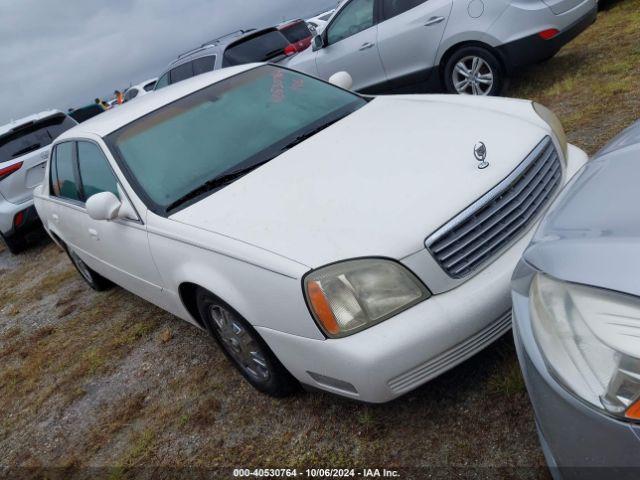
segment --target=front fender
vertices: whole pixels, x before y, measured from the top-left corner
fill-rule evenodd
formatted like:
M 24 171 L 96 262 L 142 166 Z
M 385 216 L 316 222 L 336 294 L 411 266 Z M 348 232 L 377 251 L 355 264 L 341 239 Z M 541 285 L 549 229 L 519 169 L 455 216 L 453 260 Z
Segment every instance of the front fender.
M 308 268 L 290 261 L 287 271 L 282 272 L 267 268 L 240 256 L 238 250 L 232 253 L 215 242 L 216 236 L 204 231 L 194 229 L 187 235 L 179 235 L 159 228 L 159 224 L 172 227 L 170 220 L 159 218 L 148 224 L 150 248 L 166 289 L 169 311 L 192 323 L 196 323 L 180 298 L 180 286 L 186 283 L 195 284 L 211 292 L 229 304 L 254 327 L 264 327 L 308 338 L 324 338 L 309 313 L 302 292 L 301 279 Z M 263 252 L 266 256 L 274 254 Z

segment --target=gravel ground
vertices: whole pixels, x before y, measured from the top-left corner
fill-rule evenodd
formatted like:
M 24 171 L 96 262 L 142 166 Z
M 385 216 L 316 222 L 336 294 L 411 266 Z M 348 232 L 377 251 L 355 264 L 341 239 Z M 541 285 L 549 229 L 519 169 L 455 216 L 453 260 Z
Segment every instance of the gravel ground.
M 405 478 L 444 477 L 481 478 L 549 478 L 536 436 L 532 413 L 517 364 L 512 339 L 508 335 L 480 354 L 414 392 L 391 403 L 379 406 L 362 405 L 319 393 L 301 393 L 287 400 L 275 400 L 255 393 L 231 367 L 206 334 L 121 289 L 97 294 L 84 285 L 63 253 L 43 237 L 22 255 L 12 256 L 0 247 L 0 449 L 0 475 L 58 478 L 103 476 L 114 479 L 128 477 L 167 478 L 188 475 L 216 476 L 209 469 L 243 467 L 342 467 L 399 468 Z M 596 25 L 552 60 L 521 73 L 512 83 L 509 95 L 534 98 L 557 110 L 566 124 L 571 141 L 593 153 L 640 114 L 640 0 L 608 2 Z

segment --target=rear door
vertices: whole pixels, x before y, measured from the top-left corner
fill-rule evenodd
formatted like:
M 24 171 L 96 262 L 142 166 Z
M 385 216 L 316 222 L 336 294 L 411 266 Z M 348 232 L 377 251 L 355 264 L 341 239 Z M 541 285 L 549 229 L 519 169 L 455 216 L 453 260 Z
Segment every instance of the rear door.
M 352 77 L 354 82 L 353 89 L 359 91 L 376 89 L 386 84 L 386 76 L 383 68 L 378 49 L 378 31 L 377 18 L 378 14 L 375 0 L 351 0 L 346 6 L 342 8 L 327 28 L 324 37 L 326 41 L 326 46 L 316 52 L 316 63 L 320 77 L 326 80 L 339 71 L 347 71 Z
M 378 27 L 378 42 L 381 59 L 388 78 L 395 86 L 399 86 L 426 81 L 431 68 L 435 66 L 435 60 L 452 8 L 452 0 L 379 0 L 382 20 Z
M 19 204 L 30 200 L 33 195 L 33 189 L 43 182 L 51 142 L 63 132 L 76 125 L 75 121 L 63 114 L 57 114 L 42 120 L 35 121 L 15 128 L 10 132 L 0 137 L 0 194 L 11 203 Z

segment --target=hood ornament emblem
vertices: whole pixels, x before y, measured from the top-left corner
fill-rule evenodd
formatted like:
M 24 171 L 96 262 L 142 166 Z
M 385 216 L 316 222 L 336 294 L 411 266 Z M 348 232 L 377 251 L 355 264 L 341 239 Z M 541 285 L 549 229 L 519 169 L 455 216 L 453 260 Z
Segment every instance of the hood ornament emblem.
M 478 142 L 474 148 L 474 155 L 477 161 L 480 162 L 477 167 L 481 170 L 487 168 L 490 164 L 486 161 L 487 155 L 487 150 L 486 146 L 484 142 Z

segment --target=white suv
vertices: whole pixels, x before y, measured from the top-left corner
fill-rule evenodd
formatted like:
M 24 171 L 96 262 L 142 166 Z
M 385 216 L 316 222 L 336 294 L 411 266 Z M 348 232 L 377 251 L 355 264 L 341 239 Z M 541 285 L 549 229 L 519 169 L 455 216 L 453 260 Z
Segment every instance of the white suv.
M 498 95 L 506 77 L 516 68 L 548 59 L 557 53 L 559 49 L 596 20 L 598 0 L 349 0 L 341 5 L 320 35 L 314 38 L 313 47 L 291 58 L 286 66 L 326 79 L 339 71 L 348 71 L 353 78 L 355 90 L 366 93 L 399 92 L 425 85 L 430 89 L 437 89 L 444 85 L 449 93 L 484 95 Z
M 39 220 L 33 205 L 33 189 L 42 183 L 51 144 L 59 135 L 78 123 L 62 112 L 55 110 L 49 110 L 21 119 L 0 127 L 0 236 L 11 253 L 18 253 L 25 247 L 25 235 L 39 225 Z

